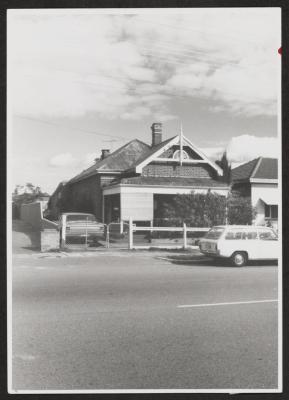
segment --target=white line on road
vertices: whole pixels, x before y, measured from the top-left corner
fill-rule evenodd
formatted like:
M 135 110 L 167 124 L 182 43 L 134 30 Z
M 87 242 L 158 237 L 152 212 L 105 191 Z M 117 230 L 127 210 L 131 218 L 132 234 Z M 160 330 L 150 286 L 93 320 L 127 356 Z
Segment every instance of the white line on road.
M 182 305 L 176 306 L 179 308 L 184 308 L 203 307 L 218 306 L 231 305 L 248 304 L 265 303 L 278 302 L 278 299 L 268 299 L 266 300 L 258 300 L 246 301 L 232 302 L 214 303 L 200 304 Z

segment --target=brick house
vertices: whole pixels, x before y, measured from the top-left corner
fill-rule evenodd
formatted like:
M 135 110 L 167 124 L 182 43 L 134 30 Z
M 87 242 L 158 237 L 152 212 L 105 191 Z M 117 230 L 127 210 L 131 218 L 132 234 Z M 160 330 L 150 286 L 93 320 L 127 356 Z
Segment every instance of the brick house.
M 173 195 L 195 192 L 205 193 L 211 191 L 226 196 L 229 190 L 228 185 L 222 181 L 222 169 L 208 158 L 190 141 L 182 135 L 178 135 L 166 140 L 162 141 L 162 124 L 155 122 L 152 126 L 152 140 L 151 146 L 138 139 L 134 139 L 112 153 L 107 150 L 102 150 L 101 158 L 96 160 L 93 165 L 68 181 L 65 186 L 65 195 L 68 200 L 66 211 L 79 211 L 92 213 L 100 220 L 106 223 L 113 221 L 125 221 L 132 217 L 134 221 L 152 221 L 156 218 L 164 200 Z
M 232 182 L 231 186 L 232 190 L 245 197 L 250 197 L 252 205 L 256 211 L 256 215 L 254 223 L 260 225 L 265 225 L 269 224 L 276 228 L 278 223 L 278 206 L 279 200 L 278 177 L 278 160 L 274 158 L 260 157 L 237 167 L 232 170 L 231 178 Z

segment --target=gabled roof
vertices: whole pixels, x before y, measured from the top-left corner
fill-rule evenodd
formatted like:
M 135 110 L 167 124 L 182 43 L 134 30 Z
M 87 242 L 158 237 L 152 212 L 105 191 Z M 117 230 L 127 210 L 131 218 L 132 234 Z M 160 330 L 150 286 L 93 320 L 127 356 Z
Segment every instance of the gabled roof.
M 278 160 L 274 158 L 268 158 L 260 157 L 239 166 L 233 169 L 232 170 L 232 182 L 241 181 L 250 181 L 250 179 L 262 179 L 266 180 L 270 179 L 274 179 L 274 180 L 278 179 Z
M 138 174 L 142 172 L 142 168 L 149 164 L 149 163 L 153 161 L 172 145 L 180 144 L 180 135 L 177 135 L 165 141 L 160 143 L 159 145 L 154 147 L 150 153 L 146 154 L 144 158 L 138 161 L 135 166 L 135 170 Z M 201 157 L 201 160 L 205 162 L 210 165 L 213 169 L 217 171 L 218 175 L 222 175 L 223 172 L 221 168 L 207 157 L 189 140 L 183 136 L 183 143 L 188 146 L 197 154 Z
M 118 172 L 122 172 L 127 170 L 134 166 L 137 161 L 142 158 L 151 151 L 151 147 L 145 143 L 137 139 L 136 139 L 129 142 L 112 153 L 102 160 L 97 161 L 94 165 L 88 168 L 70 180 L 68 183 L 73 183 L 78 181 L 89 177 L 99 172 L 111 172 L 109 171 Z
M 137 161 L 137 164 L 141 164 L 144 161 L 149 157 L 153 156 L 159 150 L 179 135 L 177 135 L 175 136 L 170 138 L 164 141 L 163 141 L 157 145 L 154 145 L 156 146 L 150 148 L 150 151 Z
M 177 135 L 168 139 L 153 147 L 137 139 L 131 141 L 107 156 L 102 160 L 98 160 L 93 165 L 71 179 L 68 183 L 69 184 L 80 181 L 101 172 L 107 172 L 120 173 L 126 171 L 141 173 L 142 167 L 148 164 L 157 157 L 170 146 L 179 143 L 180 137 L 181 136 Z M 223 171 L 215 163 L 210 160 L 185 137 L 183 139 L 185 144 L 189 146 L 206 162 L 210 165 L 221 175 Z
M 265 158 L 261 157 L 261 160 L 258 166 L 258 167 L 251 178 L 258 179 L 278 179 L 278 160 L 273 158 Z

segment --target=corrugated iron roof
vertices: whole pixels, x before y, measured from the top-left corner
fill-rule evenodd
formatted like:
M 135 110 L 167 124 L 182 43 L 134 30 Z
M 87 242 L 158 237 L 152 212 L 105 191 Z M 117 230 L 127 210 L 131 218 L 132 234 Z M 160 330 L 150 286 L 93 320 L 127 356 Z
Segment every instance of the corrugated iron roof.
M 232 170 L 232 182 L 239 181 L 247 181 L 252 178 L 261 179 L 278 179 L 278 160 L 273 158 L 268 158 L 260 157 L 239 166 L 233 169 Z

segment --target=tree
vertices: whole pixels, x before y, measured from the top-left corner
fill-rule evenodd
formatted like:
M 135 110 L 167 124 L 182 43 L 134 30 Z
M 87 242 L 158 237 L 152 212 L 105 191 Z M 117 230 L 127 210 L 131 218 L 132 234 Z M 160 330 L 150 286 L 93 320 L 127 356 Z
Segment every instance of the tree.
M 17 184 L 12 194 L 13 208 L 13 214 L 15 217 L 19 217 L 20 213 L 20 209 L 22 204 L 26 204 L 31 203 L 37 200 L 39 197 L 44 196 L 48 196 L 48 194 L 44 192 L 42 192 L 41 188 L 38 186 L 35 187 L 32 183 L 28 183 L 24 186 L 18 185 Z
M 223 169 L 223 180 L 224 182 L 229 183 L 231 178 L 231 166 L 228 161 L 227 157 L 227 153 L 225 150 L 224 152 L 221 159 L 222 160 L 216 160 L 216 164 Z

